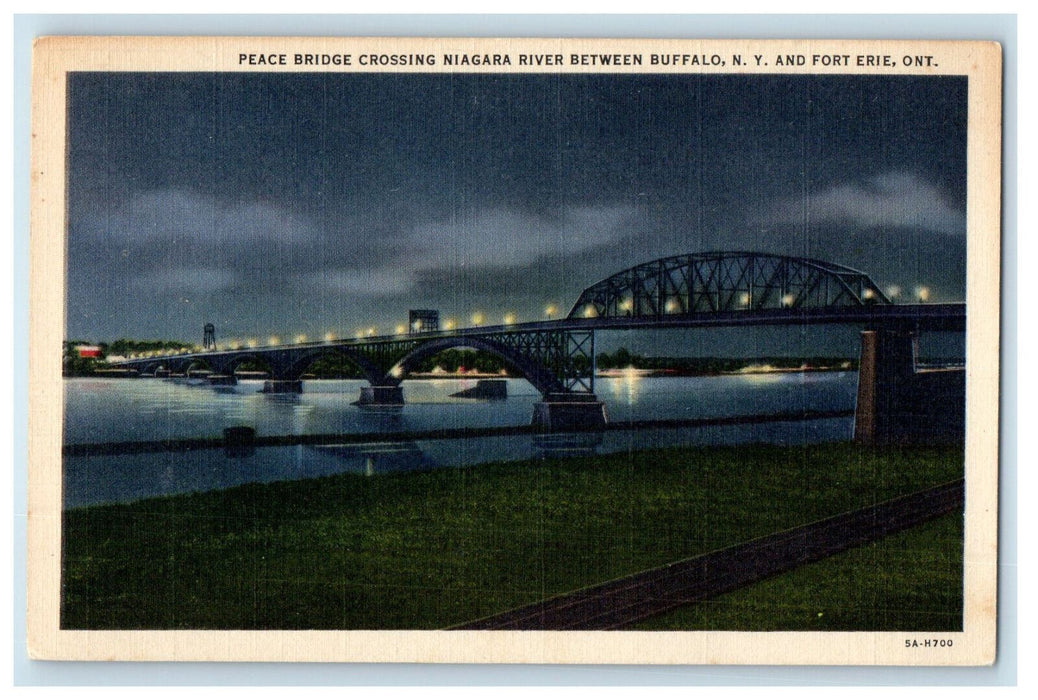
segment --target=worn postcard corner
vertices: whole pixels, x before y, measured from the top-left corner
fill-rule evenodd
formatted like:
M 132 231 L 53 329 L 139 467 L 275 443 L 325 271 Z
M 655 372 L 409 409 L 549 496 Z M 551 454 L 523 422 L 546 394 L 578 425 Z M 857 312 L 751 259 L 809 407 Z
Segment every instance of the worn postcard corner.
M 28 646 L 34 659 L 207 660 L 499 663 L 985 665 L 996 657 L 1001 48 L 993 42 L 741 40 L 41 37 L 33 53 Z

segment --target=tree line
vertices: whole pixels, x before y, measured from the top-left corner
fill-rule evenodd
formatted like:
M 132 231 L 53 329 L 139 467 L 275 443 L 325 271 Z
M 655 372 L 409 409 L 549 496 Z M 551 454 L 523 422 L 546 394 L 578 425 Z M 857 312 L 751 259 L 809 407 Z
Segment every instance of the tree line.
M 107 358 L 111 356 L 126 356 L 145 352 L 178 350 L 191 345 L 182 341 L 166 340 L 133 340 L 122 338 L 110 343 L 81 340 L 66 340 L 63 345 L 63 376 L 89 376 L 108 367 Z M 98 347 L 97 357 L 81 357 L 79 347 Z
M 622 347 L 613 353 L 601 353 L 596 356 L 597 369 L 603 370 L 632 368 L 646 370 L 669 371 L 677 374 L 693 376 L 715 374 L 738 371 L 752 365 L 769 365 L 776 368 L 793 369 L 805 366 L 816 368 L 825 368 L 856 369 L 858 364 L 857 358 L 852 358 L 825 356 L 799 357 L 795 358 L 765 356 L 749 358 L 646 356 L 630 352 L 627 348 Z
M 596 355 L 596 367 L 601 370 L 632 368 L 661 371 L 690 376 L 715 374 L 738 371 L 752 365 L 769 365 L 773 367 L 793 369 L 801 367 L 857 369 L 857 358 L 822 356 L 799 358 L 765 356 L 748 358 L 644 356 L 621 347 L 613 353 L 605 352 Z M 110 356 L 124 356 L 149 352 L 178 350 L 190 346 L 182 341 L 168 340 L 134 340 L 122 338 L 110 343 L 95 343 L 79 340 L 65 341 L 64 346 L 63 371 L 64 376 L 88 376 L 107 367 L 106 358 Z M 430 373 L 438 368 L 450 374 L 474 370 L 482 373 L 519 375 L 504 360 L 486 351 L 467 349 L 449 349 L 420 361 L 412 372 Z M 347 379 L 364 378 L 361 369 L 345 355 L 336 353 L 320 358 L 307 369 L 306 375 L 324 379 Z M 99 357 L 79 357 L 79 346 L 93 346 L 99 348 Z M 263 371 L 270 370 L 261 362 L 250 362 L 239 366 L 241 370 Z

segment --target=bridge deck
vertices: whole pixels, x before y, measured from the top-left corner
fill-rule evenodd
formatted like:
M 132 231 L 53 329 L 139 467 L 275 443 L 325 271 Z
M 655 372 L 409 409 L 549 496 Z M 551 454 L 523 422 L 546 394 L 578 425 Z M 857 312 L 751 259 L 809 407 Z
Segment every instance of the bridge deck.
M 390 335 L 249 348 L 249 352 L 255 354 L 277 351 L 335 346 L 360 347 L 404 340 L 476 337 L 499 333 L 516 333 L 540 331 L 625 330 L 663 328 L 709 328 L 790 325 L 851 325 L 880 328 L 900 327 L 909 330 L 963 332 L 966 326 L 966 309 L 964 303 L 944 303 L 940 304 L 909 304 L 789 309 L 767 309 L 694 314 L 665 314 L 654 316 L 572 318 L 493 326 L 485 326 L 425 332 L 417 335 Z M 112 363 L 113 366 L 131 367 L 151 363 L 166 358 L 202 358 L 241 353 L 244 349 L 201 352 L 136 359 Z

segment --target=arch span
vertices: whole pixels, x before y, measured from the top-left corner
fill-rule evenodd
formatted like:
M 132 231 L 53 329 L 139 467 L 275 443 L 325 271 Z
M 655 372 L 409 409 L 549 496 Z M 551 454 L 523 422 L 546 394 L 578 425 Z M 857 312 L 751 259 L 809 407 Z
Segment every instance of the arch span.
M 519 353 L 517 349 L 490 337 L 459 337 L 434 339 L 419 345 L 406 355 L 378 382 L 385 386 L 397 385 L 412 372 L 420 362 L 442 351 L 454 348 L 467 347 L 488 352 L 500 358 L 516 370 L 540 392 L 545 395 L 567 391 L 566 387 L 556 374 L 549 368 L 537 362 L 534 355 Z
M 347 346 L 334 346 L 330 347 L 321 347 L 295 354 L 284 370 L 284 378 L 299 379 L 307 368 L 323 358 L 332 357 L 344 357 L 360 371 L 371 385 L 377 383 L 384 376 L 384 371 L 359 351 L 353 351 Z
M 206 358 L 192 358 L 186 365 L 184 369 L 184 373 L 189 373 L 195 370 L 212 370 L 210 363 Z
M 195 369 L 212 369 L 210 360 L 208 358 L 192 356 L 178 357 L 169 358 L 166 362 L 166 368 L 175 373 L 180 374 L 186 374 Z
M 219 374 L 233 376 L 241 365 L 247 362 L 251 362 L 269 367 L 272 376 L 277 375 L 277 367 L 270 357 L 264 354 L 250 351 L 245 352 L 210 356 L 209 360 L 211 368 Z
M 164 367 L 172 373 L 177 374 L 185 374 L 190 362 L 190 360 L 178 357 L 172 357 L 167 360 Z
M 851 268 L 815 259 L 739 251 L 687 254 L 659 259 L 628 268 L 584 289 L 567 318 L 596 317 L 655 317 L 784 308 L 810 308 L 891 303 L 866 273 Z

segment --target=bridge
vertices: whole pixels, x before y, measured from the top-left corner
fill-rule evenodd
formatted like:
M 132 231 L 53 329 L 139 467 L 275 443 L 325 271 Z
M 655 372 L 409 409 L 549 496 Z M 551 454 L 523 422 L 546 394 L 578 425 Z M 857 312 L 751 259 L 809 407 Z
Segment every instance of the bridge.
M 856 434 L 864 442 L 888 439 L 901 432 L 906 406 L 915 411 L 926 402 L 934 381 L 920 378 L 915 366 L 918 333 L 928 331 L 965 331 L 965 304 L 894 304 L 863 271 L 815 259 L 740 251 L 688 254 L 658 259 L 623 270 L 584 289 L 564 319 L 448 330 L 420 330 L 402 334 L 222 350 L 215 349 L 130 359 L 112 364 L 143 374 L 185 374 L 203 366 L 228 379 L 246 362 L 263 362 L 272 372 L 263 389 L 268 393 L 301 392 L 301 376 L 316 360 L 332 355 L 345 357 L 360 369 L 368 383 L 357 402 L 364 406 L 403 405 L 402 383 L 424 359 L 451 348 L 469 347 L 496 355 L 540 392 L 543 400 L 535 405 L 533 423 L 549 430 L 576 429 L 599 425 L 607 420 L 603 405 L 595 395 L 595 332 L 600 330 L 839 324 L 863 328 Z M 940 393 L 958 393 L 959 380 L 942 379 Z

